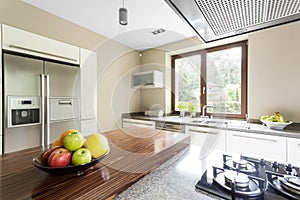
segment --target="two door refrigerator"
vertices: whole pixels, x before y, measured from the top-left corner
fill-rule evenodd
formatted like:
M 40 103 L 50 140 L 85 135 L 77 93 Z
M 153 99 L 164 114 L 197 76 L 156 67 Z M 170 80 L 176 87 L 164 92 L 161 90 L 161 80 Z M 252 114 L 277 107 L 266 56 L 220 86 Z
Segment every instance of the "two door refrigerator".
M 9 52 L 3 52 L 3 59 L 3 127 L 4 153 L 7 153 L 37 146 L 46 146 L 53 142 L 59 137 L 61 133 L 68 129 L 80 129 L 80 97 L 80 69 L 78 65 L 73 65 L 54 61 L 36 57 L 30 57 Z

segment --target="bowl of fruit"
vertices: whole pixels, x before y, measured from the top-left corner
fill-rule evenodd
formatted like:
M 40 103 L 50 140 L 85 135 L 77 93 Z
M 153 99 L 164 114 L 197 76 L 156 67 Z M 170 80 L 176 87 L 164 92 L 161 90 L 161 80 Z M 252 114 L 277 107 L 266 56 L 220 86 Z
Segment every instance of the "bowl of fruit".
M 61 134 L 60 138 L 53 143 L 50 149 L 44 151 L 39 154 L 33 158 L 32 163 L 37 168 L 50 174 L 59 175 L 75 174 L 79 175 L 83 174 L 86 170 L 94 168 L 92 167 L 106 156 L 109 152 L 109 147 L 107 138 L 104 135 L 97 133 L 90 135 L 85 139 L 82 134 L 76 130 L 70 129 Z
M 286 120 L 285 120 L 284 116 L 279 113 L 280 112 L 275 112 L 275 114 L 271 116 L 267 115 L 261 117 L 260 121 L 265 124 L 270 129 L 282 130 L 289 125 L 293 123 L 292 121 Z

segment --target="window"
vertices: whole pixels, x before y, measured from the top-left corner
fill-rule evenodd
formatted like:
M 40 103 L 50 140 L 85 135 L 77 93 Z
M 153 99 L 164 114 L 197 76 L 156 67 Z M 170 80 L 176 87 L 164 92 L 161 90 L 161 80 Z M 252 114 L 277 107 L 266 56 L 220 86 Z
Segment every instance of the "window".
M 205 105 L 210 105 L 211 107 L 207 109 L 207 113 L 219 116 L 239 117 L 244 118 L 247 111 L 247 60 L 247 50 L 246 41 L 242 42 L 226 45 L 180 55 L 172 56 L 172 66 L 173 70 L 172 81 L 172 111 L 179 112 L 177 107 L 180 102 L 187 104 L 191 102 L 198 108 L 197 111 L 201 113 L 201 107 Z

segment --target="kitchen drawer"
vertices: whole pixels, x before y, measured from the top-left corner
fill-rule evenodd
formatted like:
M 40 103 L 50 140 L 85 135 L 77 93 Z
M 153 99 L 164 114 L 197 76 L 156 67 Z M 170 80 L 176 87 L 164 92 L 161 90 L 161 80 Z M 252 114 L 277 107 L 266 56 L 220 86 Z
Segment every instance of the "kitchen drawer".
M 79 111 L 80 109 L 79 103 L 79 99 L 74 97 L 61 97 L 53 98 L 54 97 L 50 98 L 50 121 L 52 122 L 59 121 L 72 120 L 79 119 L 80 115 Z
M 300 155 L 299 157 L 300 149 L 300 139 L 294 138 L 287 138 L 287 162 L 297 166 L 298 167 L 300 167 Z
M 284 163 L 286 162 L 286 137 L 275 136 L 269 135 L 250 133 L 235 131 L 227 131 L 226 135 L 227 137 L 227 150 L 230 152 L 240 153 L 249 156 L 260 158 L 264 158 L 265 160 L 276 161 Z
M 123 118 L 123 128 L 135 126 L 139 127 L 150 128 L 155 129 L 155 123 L 154 121 L 142 120 L 131 119 L 127 118 Z

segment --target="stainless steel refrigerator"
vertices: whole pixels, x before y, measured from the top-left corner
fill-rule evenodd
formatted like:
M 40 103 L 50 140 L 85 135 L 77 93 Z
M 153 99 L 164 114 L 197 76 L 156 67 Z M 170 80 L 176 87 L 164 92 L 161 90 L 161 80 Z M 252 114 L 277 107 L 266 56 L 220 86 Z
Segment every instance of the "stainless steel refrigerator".
M 4 153 L 7 153 L 41 145 L 45 146 L 53 142 L 59 137 L 61 133 L 68 129 L 80 129 L 80 111 L 80 97 L 80 85 L 79 66 L 50 61 L 42 58 L 37 58 L 29 57 L 8 52 L 3 52 L 3 86 L 4 84 L 3 97 L 4 106 L 3 109 L 3 127 Z

